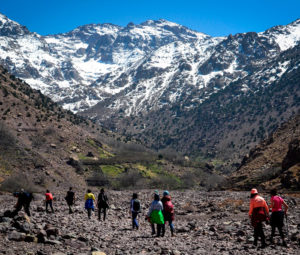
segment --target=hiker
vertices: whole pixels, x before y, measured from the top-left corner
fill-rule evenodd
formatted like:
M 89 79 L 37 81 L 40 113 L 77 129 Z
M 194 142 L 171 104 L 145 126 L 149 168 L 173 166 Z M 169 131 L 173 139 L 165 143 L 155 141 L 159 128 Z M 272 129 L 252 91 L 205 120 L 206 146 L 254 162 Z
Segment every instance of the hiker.
M 50 206 L 52 213 L 54 213 L 53 204 L 53 196 L 47 188 L 45 195 L 46 205 L 46 210 L 47 214 L 49 212 L 48 210 L 48 206 Z
M 97 204 L 98 210 L 98 220 L 101 221 L 101 212 L 103 212 L 103 221 L 105 221 L 106 217 L 106 211 L 109 207 L 107 194 L 106 196 L 105 192 L 103 188 L 100 191 L 100 192 L 98 196 Z
M 90 220 L 91 216 L 91 212 L 94 211 L 95 208 L 94 207 L 95 199 L 96 201 L 94 194 L 90 191 L 92 190 L 88 189 L 86 194 L 85 195 L 85 209 L 86 209 L 88 213 L 88 217 Z
M 162 211 L 163 209 L 163 205 L 160 199 L 158 192 L 155 192 L 154 195 L 154 200 L 151 204 L 147 215 L 146 218 L 151 224 L 152 231 L 152 235 L 156 234 L 155 233 L 155 228 L 154 224 L 157 224 L 157 233 L 156 237 L 164 236 L 164 219 Z
M 277 195 L 277 191 L 278 190 L 274 189 L 270 191 L 271 195 L 271 202 L 270 207 L 272 211 L 270 222 L 272 228 L 271 233 L 270 242 L 273 243 L 273 238 L 275 234 L 276 227 L 277 227 L 279 232 L 282 239 L 282 244 L 283 246 L 287 246 L 286 241 L 285 243 L 283 231 L 282 229 L 284 224 L 284 215 L 287 215 L 288 206 L 284 200 L 279 196 Z M 282 209 L 282 204 L 284 207 L 284 212 Z
M 138 199 L 138 195 L 137 193 L 133 193 L 132 198 L 130 204 L 130 209 L 132 217 L 132 227 L 133 231 L 136 227 L 137 231 L 139 229 L 139 225 L 138 222 L 137 217 L 140 212 L 140 201 Z
M 163 197 L 161 200 L 164 210 L 163 208 L 163 213 L 165 224 L 167 220 L 169 223 L 171 234 L 172 238 L 174 235 L 174 228 L 173 224 L 174 218 L 174 206 L 171 201 L 171 197 L 168 191 L 167 190 L 163 192 Z M 163 228 L 163 232 L 165 229 L 166 228 Z M 164 234 L 165 233 L 161 234 L 164 235 Z
M 31 216 L 30 211 L 30 204 L 33 199 L 33 197 L 32 193 L 24 191 L 22 188 L 20 192 L 14 192 L 13 195 L 17 198 L 18 198 L 17 202 L 15 206 L 15 210 L 12 212 L 11 217 L 13 217 L 17 215 L 18 213 L 22 208 L 23 206 L 25 213 L 29 216 Z
M 266 202 L 262 197 L 258 195 L 258 193 L 257 189 L 252 189 L 251 192 L 250 198 L 250 203 L 249 216 L 251 220 L 251 223 L 254 228 L 254 245 L 257 246 L 257 242 L 259 237 L 261 238 L 261 248 L 265 248 L 266 247 L 265 236 L 263 230 L 263 221 L 268 221 L 269 219 L 269 210 L 268 206 Z
M 66 195 L 65 199 L 68 205 L 69 209 L 69 214 L 72 214 L 73 213 L 72 206 L 74 205 L 75 201 L 75 194 L 73 190 L 72 191 L 72 187 L 70 187 L 69 190 Z

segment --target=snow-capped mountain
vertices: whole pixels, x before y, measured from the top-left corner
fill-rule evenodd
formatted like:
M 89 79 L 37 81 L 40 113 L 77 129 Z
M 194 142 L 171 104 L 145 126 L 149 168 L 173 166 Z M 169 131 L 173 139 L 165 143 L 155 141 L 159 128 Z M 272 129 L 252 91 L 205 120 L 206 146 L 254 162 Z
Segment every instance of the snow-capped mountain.
M 282 77 L 288 76 L 287 72 L 298 73 L 299 67 L 294 60 L 293 55 L 287 52 L 293 51 L 297 56 L 300 39 L 300 19 L 285 26 L 277 26 L 260 33 L 251 32 L 221 37 L 213 37 L 189 29 L 181 25 L 164 20 L 154 21 L 150 20 L 138 25 L 130 23 L 125 27 L 108 24 L 95 24 L 85 25 L 63 34 L 43 36 L 29 32 L 27 28 L 0 14 L 0 63 L 17 76 L 23 79 L 34 88 L 39 89 L 67 109 L 85 114 L 98 120 L 105 125 L 128 134 L 135 135 L 153 147 L 160 148 L 170 144 L 177 144 L 176 150 L 191 146 L 198 151 L 202 144 L 209 144 L 206 136 L 200 141 L 195 137 L 186 146 L 180 145 L 180 140 L 186 141 L 191 139 L 189 132 L 196 134 L 194 124 L 202 127 L 206 125 L 199 120 L 202 110 L 210 111 L 206 106 L 210 105 L 214 98 L 220 98 L 215 103 L 219 109 L 234 102 L 236 98 L 255 98 L 256 93 L 272 86 L 276 83 L 280 84 Z M 165 129 L 166 123 L 159 127 L 162 132 L 154 138 L 158 128 L 149 119 L 151 115 L 158 125 L 162 117 L 175 125 Z M 278 118 L 286 119 L 293 113 L 280 114 Z M 212 138 L 212 148 L 221 141 Z M 211 104 L 211 114 L 214 115 L 218 110 Z M 183 130 L 186 135 L 180 136 L 176 135 Z M 228 91 L 234 91 L 234 96 L 227 94 Z M 187 122 L 186 116 L 194 117 Z M 199 112 L 196 118 L 192 113 Z M 176 125 L 182 122 L 181 129 Z M 203 133 L 211 131 L 208 127 Z

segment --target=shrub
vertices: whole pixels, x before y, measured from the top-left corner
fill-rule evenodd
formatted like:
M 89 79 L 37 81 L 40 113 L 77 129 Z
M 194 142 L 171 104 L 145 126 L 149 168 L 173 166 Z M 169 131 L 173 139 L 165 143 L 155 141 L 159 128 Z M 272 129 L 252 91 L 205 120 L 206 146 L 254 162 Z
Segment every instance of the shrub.
M 101 172 L 97 172 L 95 171 L 92 176 L 88 177 L 86 180 L 87 184 L 90 186 L 108 186 L 110 183 L 107 177 Z
M 30 180 L 23 174 L 16 174 L 12 176 L 11 176 L 5 180 L 1 183 L 0 190 L 10 192 L 14 192 L 19 191 L 23 188 L 25 190 L 29 192 L 38 192 L 38 188 L 33 184 L 31 180 Z
M 10 132 L 8 128 L 2 123 L 0 121 L 0 147 L 6 148 L 10 148 L 15 146 L 16 142 L 15 138 L 14 137 Z
M 44 130 L 44 135 L 51 135 L 55 134 L 56 131 L 55 130 L 53 127 L 49 127 Z
M 122 174 L 121 175 L 118 179 L 118 186 L 115 188 L 121 188 L 119 189 L 127 188 L 131 188 L 136 187 L 138 183 L 142 183 L 140 182 L 143 178 L 143 176 L 138 172 L 140 171 L 135 170 L 131 170 Z

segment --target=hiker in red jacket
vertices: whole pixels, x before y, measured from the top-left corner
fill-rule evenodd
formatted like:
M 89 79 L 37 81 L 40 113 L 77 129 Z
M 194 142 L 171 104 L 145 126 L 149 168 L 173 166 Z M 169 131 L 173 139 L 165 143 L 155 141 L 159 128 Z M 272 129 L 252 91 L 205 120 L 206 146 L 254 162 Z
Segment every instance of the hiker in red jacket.
M 266 202 L 262 197 L 258 195 L 258 193 L 257 189 L 252 189 L 251 192 L 250 199 L 251 197 L 250 203 L 249 216 L 251 220 L 251 223 L 254 228 L 254 243 L 252 243 L 256 246 L 257 245 L 258 237 L 261 237 L 261 241 L 262 245 L 261 248 L 265 248 L 266 247 L 265 236 L 263 230 L 263 221 L 268 221 L 269 219 L 269 210 L 268 206 Z
M 169 223 L 171 234 L 172 237 L 175 236 L 174 233 L 174 228 L 173 224 L 174 218 L 174 207 L 171 201 L 171 196 L 170 196 L 168 191 L 167 190 L 163 192 L 163 197 L 161 200 L 162 204 L 163 202 L 163 208 L 164 206 L 163 213 L 165 222 L 165 224 L 167 220 Z M 162 231 L 163 231 L 162 236 L 164 236 L 165 230 L 165 228 L 163 228 Z
M 45 198 L 46 202 L 46 210 L 47 214 L 49 212 L 48 209 L 48 204 L 50 207 L 53 214 L 54 212 L 53 206 L 52 204 L 53 200 L 53 196 L 50 192 L 49 190 L 46 190 L 45 196 L 46 200 Z

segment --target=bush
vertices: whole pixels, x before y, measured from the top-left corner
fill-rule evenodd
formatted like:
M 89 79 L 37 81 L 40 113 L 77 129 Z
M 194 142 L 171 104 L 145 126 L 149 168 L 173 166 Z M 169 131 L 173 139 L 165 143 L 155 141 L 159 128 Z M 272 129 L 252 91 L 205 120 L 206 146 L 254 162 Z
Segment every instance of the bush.
M 38 148 L 45 144 L 46 143 L 46 139 L 42 136 L 33 136 L 35 137 L 31 137 L 32 145 L 34 147 Z
M 0 122 L 0 147 L 4 148 L 5 149 L 14 147 L 16 143 L 15 137 L 11 134 L 9 130 L 4 124 Z
M 56 131 L 55 130 L 53 127 L 49 127 L 44 130 L 44 135 L 51 135 L 55 134 Z
M 87 178 L 86 181 L 89 186 L 107 186 L 111 183 L 110 182 L 106 176 L 101 172 L 94 172 L 93 175 Z
M 142 181 L 143 177 L 139 172 L 140 171 L 135 170 L 131 170 L 122 174 L 121 175 L 118 179 L 118 184 L 116 188 L 121 188 L 119 189 L 127 188 L 131 188 L 139 186 L 138 184 L 141 184 L 141 179 Z M 142 184 L 141 186 L 143 186 Z
M 0 188 L 1 191 L 14 192 L 20 191 L 22 188 L 27 191 L 30 192 L 37 192 L 39 191 L 37 187 L 33 184 L 31 180 L 30 180 L 23 174 L 16 174 L 12 176 L 11 176 L 2 182 Z

